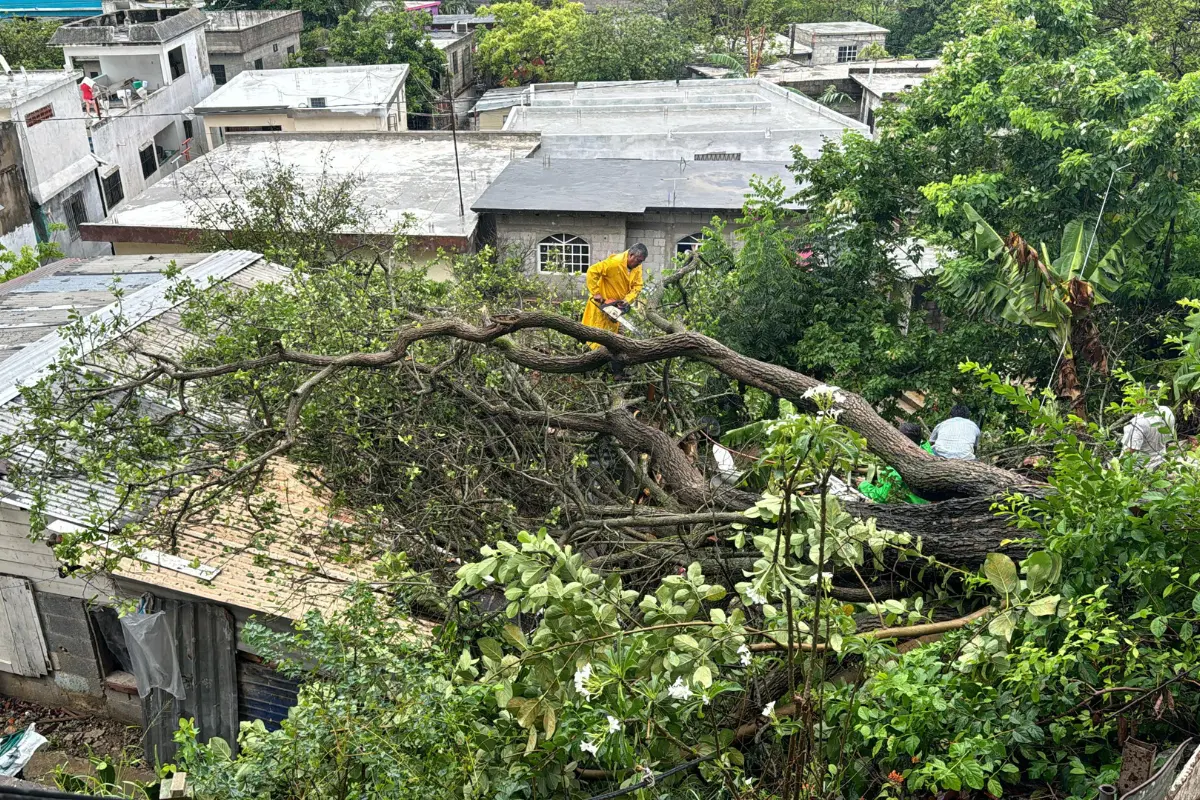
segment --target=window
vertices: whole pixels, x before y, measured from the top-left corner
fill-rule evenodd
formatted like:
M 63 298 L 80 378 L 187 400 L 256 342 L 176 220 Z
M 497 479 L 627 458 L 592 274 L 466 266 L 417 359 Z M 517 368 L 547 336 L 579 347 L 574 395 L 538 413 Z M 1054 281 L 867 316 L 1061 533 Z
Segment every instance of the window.
M 278 44 L 274 42 L 273 47 L 273 52 L 278 52 L 279 48 Z
M 155 145 L 151 144 L 139 151 L 143 175 L 144 178 L 149 178 L 158 168 L 154 146 Z
M 451 74 L 457 76 L 459 71 L 459 63 L 458 52 L 451 53 Z
M 226 66 L 221 64 L 211 64 L 211 71 L 214 77 L 216 85 L 224 85 L 227 81 Z
M 172 79 L 177 79 L 186 73 L 185 52 L 185 46 L 182 45 L 168 52 L 168 62 Z
M 272 126 L 227 126 L 221 129 L 225 133 L 258 132 L 281 132 L 282 128 L 277 124 Z
M 590 247 L 587 241 L 580 237 L 568 234 L 556 234 L 543 239 L 538 246 L 538 268 L 540 272 L 562 272 L 578 274 L 585 274 L 590 264 Z
M 698 233 L 682 237 L 676 244 L 676 255 L 685 255 L 697 249 L 702 241 L 702 234 Z
M 192 121 L 188 120 L 183 120 L 183 128 L 185 136 L 185 139 L 189 139 L 193 138 L 193 126 Z
M 263 59 L 259 58 L 260 59 L 255 59 L 254 64 L 254 70 L 263 70 Z
M 119 168 L 103 179 L 103 186 L 105 198 L 107 206 L 110 210 L 116 205 L 124 199 L 123 187 Z
M 694 161 L 741 161 L 741 152 L 708 152 L 706 153 L 698 153 L 694 154 Z
M 25 119 L 25 123 L 27 127 L 32 127 L 54 117 L 54 113 L 52 105 L 47 105 L 26 114 Z
M 309 108 L 326 108 L 326 97 L 313 97 L 309 98 Z
M 838 47 L 837 62 L 840 63 L 853 62 L 857 60 L 858 45 L 843 45 Z
M 78 192 L 69 197 L 63 205 L 64 214 L 71 241 L 80 239 L 80 224 L 88 221 L 82 193 Z
M 295 53 L 295 46 L 289 45 L 286 51 L 288 55 L 294 55 Z

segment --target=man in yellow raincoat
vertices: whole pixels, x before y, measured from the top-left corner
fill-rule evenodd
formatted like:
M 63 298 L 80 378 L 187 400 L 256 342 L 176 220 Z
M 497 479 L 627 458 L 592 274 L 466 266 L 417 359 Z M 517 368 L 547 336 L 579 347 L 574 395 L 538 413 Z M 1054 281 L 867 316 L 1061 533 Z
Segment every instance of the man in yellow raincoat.
M 623 305 L 625 311 L 638 296 L 644 287 L 642 265 L 647 255 L 647 248 L 639 242 L 624 252 L 613 255 L 590 266 L 586 275 L 586 280 L 589 299 L 585 309 L 582 321 L 584 325 L 614 332 L 619 332 L 619 323 L 603 312 L 602 305 L 615 303 Z M 599 347 L 598 343 L 589 343 L 593 349 Z

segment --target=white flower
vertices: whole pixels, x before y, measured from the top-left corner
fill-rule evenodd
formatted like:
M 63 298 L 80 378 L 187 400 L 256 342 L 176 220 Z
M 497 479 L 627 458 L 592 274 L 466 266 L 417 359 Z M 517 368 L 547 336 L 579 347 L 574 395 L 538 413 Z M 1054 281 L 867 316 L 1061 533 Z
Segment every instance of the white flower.
M 684 683 L 682 677 L 678 677 L 672 686 L 667 690 L 670 697 L 676 700 L 687 700 L 691 698 L 693 693 L 689 686 Z
M 770 701 L 762 710 L 762 716 L 767 717 L 771 717 L 774 713 L 775 701 Z
M 486 584 L 491 584 L 495 582 L 495 578 L 490 575 L 485 575 L 483 578 L 483 582 Z
M 747 667 L 751 665 L 751 660 L 752 658 L 750 649 L 747 644 L 743 644 L 738 648 L 737 653 L 740 658 L 740 662 L 742 666 Z
M 759 593 L 751 586 L 746 589 L 746 595 L 753 604 L 764 605 L 769 601 L 766 597 Z
M 577 670 L 574 676 L 574 683 L 576 691 L 586 699 L 590 699 L 592 695 L 586 685 L 590 679 L 592 671 L 591 663 L 587 663 Z
M 844 403 L 846 400 L 846 396 L 837 386 L 826 384 L 820 384 L 805 391 L 802 396 L 805 399 L 816 400 L 817 396 L 821 395 L 829 397 L 836 404 Z
M 581 743 L 579 748 L 583 751 L 591 754 L 594 756 L 598 754 L 598 744 L 589 740 Z
M 829 418 L 836 421 L 843 413 L 843 409 L 831 408 L 830 409 L 818 412 L 817 417 L 821 419 Z
M 834 574 L 830 572 L 819 572 L 821 573 L 816 573 L 810 577 L 808 582 L 811 584 L 815 584 L 820 580 L 828 580 L 833 578 Z
M 621 721 L 612 715 L 607 715 L 608 731 L 610 734 L 618 732 L 621 728 Z

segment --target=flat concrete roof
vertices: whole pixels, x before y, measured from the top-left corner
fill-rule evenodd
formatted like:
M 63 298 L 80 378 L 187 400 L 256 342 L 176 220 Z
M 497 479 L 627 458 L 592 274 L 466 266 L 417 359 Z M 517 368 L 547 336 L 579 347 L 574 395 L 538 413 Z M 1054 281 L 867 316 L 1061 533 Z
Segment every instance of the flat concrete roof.
M 0 108 L 14 108 L 32 99 L 66 85 L 75 83 L 83 76 L 81 71 L 50 70 L 35 70 L 23 72 L 17 71 L 7 75 L 0 75 Z
M 697 162 L 650 161 L 623 159 L 542 159 L 536 157 L 511 162 L 471 207 L 478 212 L 642 213 L 652 210 L 685 210 L 722 211 L 742 208 L 752 177 L 781 178 L 789 188 L 794 185 L 794 177 L 785 164 L 774 162 L 725 161 Z
M 897 94 L 920 85 L 930 74 L 926 72 L 882 72 L 871 74 L 852 73 L 851 77 L 867 91 L 879 97 Z
M 226 10 L 218 11 L 205 9 L 205 13 L 210 20 L 208 30 L 213 31 L 241 31 L 281 19 L 291 17 L 302 19 L 302 12 L 298 10 Z
M 68 22 L 59 27 L 48 41 L 49 45 L 66 47 L 120 44 L 142 45 L 167 43 L 209 22 L 207 16 L 195 7 L 182 10 L 170 9 L 133 9 L 85 18 Z
M 473 37 L 473 32 L 469 30 L 464 32 L 457 32 L 446 30 L 433 30 L 426 32 L 436 49 L 444 50 L 459 42 Z
M 836 36 L 862 34 L 889 34 L 889 29 L 861 21 L 846 21 L 844 22 L 805 23 L 796 23 L 794 27 L 798 33 L 802 31 L 815 36 Z
M 407 77 L 409 67 L 405 64 L 390 65 L 323 67 L 243 71 L 204 100 L 194 106 L 195 114 L 202 115 L 216 113 L 242 113 L 247 111 L 293 109 L 317 110 L 311 103 L 313 98 L 325 98 L 324 112 L 366 113 L 384 106 L 394 98 Z
M 457 24 L 461 23 L 471 26 L 491 26 L 495 24 L 495 15 L 461 14 L 446 14 L 440 13 L 432 17 L 429 27 L 436 29 L 452 27 Z
M 743 160 L 791 162 L 793 146 L 799 145 L 807 154 L 816 155 L 827 139 L 839 139 L 846 129 L 866 134 L 867 127 L 802 95 L 757 78 L 745 79 L 586 83 L 550 87 L 530 86 L 514 102 L 505 124 L 505 131 L 537 131 L 542 134 L 543 150 L 559 158 L 620 158 L 692 160 L 698 152 L 739 152 Z
M 524 158 L 539 144 L 535 135 L 471 132 L 458 134 L 458 148 L 465 216 L 459 216 L 454 150 L 450 132 L 382 133 L 230 134 L 225 145 L 186 165 L 123 204 L 103 222 L 82 225 L 84 239 L 92 241 L 126 241 L 152 243 L 184 243 L 200 228 L 195 216 L 197 200 L 218 208 L 228 203 L 225 192 L 232 191 L 235 202 L 241 202 L 238 177 L 259 178 L 279 163 L 294 170 L 299 181 L 316 188 L 327 165 L 332 176 L 361 176 L 356 197 L 375 213 L 364 229 L 345 233 L 387 236 L 411 222 L 406 232 L 417 239 L 445 239 L 445 246 L 463 246 L 474 233 L 477 219 L 470 207 L 511 160 Z

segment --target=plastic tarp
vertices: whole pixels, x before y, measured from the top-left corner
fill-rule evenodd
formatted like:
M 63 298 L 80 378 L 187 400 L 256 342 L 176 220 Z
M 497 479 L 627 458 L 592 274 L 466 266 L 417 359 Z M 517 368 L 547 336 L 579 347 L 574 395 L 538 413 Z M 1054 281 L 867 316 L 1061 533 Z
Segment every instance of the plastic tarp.
M 4 736 L 0 736 L 0 776 L 9 777 L 15 777 L 25 766 L 38 748 L 47 742 L 46 738 L 36 732 L 35 725 L 31 724 L 27 729 Z
M 184 699 L 185 693 L 173 634 L 165 612 L 160 611 L 149 614 L 131 614 L 123 617 L 121 621 L 133 671 L 136 678 L 139 694 L 143 699 L 155 688 L 162 689 L 180 700 Z

